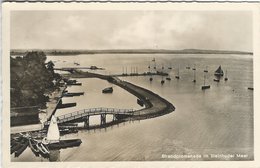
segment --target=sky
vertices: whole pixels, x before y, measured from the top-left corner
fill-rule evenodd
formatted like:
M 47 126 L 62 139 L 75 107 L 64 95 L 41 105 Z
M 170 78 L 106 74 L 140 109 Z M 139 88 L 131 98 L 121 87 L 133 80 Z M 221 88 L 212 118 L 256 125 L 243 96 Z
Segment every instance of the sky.
M 92 10 L 90 11 L 11 11 L 11 49 L 84 49 L 88 50 L 95 49 L 171 49 L 175 50 L 182 49 L 206 49 L 225 50 L 248 51 L 253 51 L 253 26 L 252 13 L 249 11 L 121 11 L 123 10 L 105 11 Z

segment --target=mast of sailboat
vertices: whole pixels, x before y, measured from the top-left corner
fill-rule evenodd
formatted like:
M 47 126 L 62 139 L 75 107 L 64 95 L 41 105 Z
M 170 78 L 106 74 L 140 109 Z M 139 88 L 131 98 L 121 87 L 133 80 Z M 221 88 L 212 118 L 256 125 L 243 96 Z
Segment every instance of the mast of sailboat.
M 224 80 L 227 81 L 228 79 L 227 75 L 227 71 L 226 69 L 225 78 Z
M 151 72 L 152 73 L 150 64 L 150 62 L 148 67 L 150 76 L 149 80 L 152 81 L 153 80 L 152 76 Z M 152 59 L 152 61 L 153 61 L 153 60 Z
M 162 63 L 162 81 L 163 79 L 163 75 L 164 69 L 164 65 Z
M 193 82 L 196 82 L 196 64 L 194 64 L 194 69 L 193 67 L 194 74 L 194 78 Z
M 162 77 L 161 84 L 163 85 L 165 81 L 164 82 L 163 75 L 164 69 L 164 65 L 162 63 L 162 72 L 161 70 L 162 75 L 161 73 Z
M 179 71 L 180 65 L 178 65 L 178 77 L 179 75 Z
M 204 87 L 205 85 L 205 72 L 204 74 Z

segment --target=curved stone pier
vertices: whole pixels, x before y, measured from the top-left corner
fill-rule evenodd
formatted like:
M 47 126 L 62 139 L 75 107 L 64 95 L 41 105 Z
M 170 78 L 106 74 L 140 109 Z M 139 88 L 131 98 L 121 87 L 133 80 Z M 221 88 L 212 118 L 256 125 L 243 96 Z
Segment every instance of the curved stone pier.
M 141 110 L 134 111 L 133 119 L 144 119 L 151 118 L 167 114 L 174 111 L 175 107 L 169 102 L 163 98 L 149 90 L 133 84 L 129 82 L 124 81 L 116 77 L 103 75 L 92 73 L 80 71 L 76 71 L 76 73 L 71 73 L 73 74 L 66 75 L 66 77 L 79 78 L 99 78 L 104 80 L 108 80 L 109 82 L 114 84 L 126 90 L 137 97 L 139 99 L 144 103 L 145 107 L 144 109 L 139 109 Z

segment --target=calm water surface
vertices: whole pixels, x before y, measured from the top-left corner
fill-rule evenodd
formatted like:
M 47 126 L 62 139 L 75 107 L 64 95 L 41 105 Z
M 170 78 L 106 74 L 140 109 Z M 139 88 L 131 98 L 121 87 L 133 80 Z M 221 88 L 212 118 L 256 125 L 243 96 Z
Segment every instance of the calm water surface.
M 105 71 L 93 71 L 104 74 L 120 74 L 127 69 L 128 73 L 132 70 L 137 67 L 138 72 L 148 71 L 148 65 L 153 66 L 152 58 L 156 58 L 156 63 L 158 68 L 163 65 L 173 80 L 165 82 L 164 86 L 160 84 L 162 77 L 156 76 L 152 82 L 149 81 L 149 77 L 123 77 L 122 79 L 149 89 L 171 102 L 177 108 L 174 112 L 157 118 L 140 121 L 130 122 L 124 123 L 103 129 L 87 131 L 83 130 L 76 134 L 67 135 L 65 138 L 78 138 L 82 139 L 82 143 L 80 147 L 76 148 L 67 148 L 55 153 L 60 161 L 116 161 L 127 160 L 131 161 L 136 160 L 175 160 L 161 158 L 162 154 L 172 155 L 175 154 L 248 154 L 247 160 L 253 159 L 253 91 L 248 90 L 247 87 L 253 87 L 253 60 L 251 56 L 243 55 L 170 55 L 157 54 L 149 55 L 125 54 L 105 55 L 100 54 L 96 55 L 58 56 L 48 56 L 48 60 L 54 61 L 57 68 L 60 67 L 75 67 L 74 62 L 80 63 L 81 67 L 93 65 L 105 68 Z M 68 88 L 69 92 L 85 91 L 84 96 L 69 98 L 63 98 L 63 103 L 77 102 L 77 106 L 72 108 L 62 109 L 57 110 L 56 115 L 57 116 L 86 108 L 99 107 L 108 107 L 132 109 L 138 109 L 143 108 L 136 104 L 136 97 L 117 86 L 113 86 L 114 90 L 113 94 L 102 94 L 101 90 L 113 85 L 100 79 L 77 79 L 83 86 L 73 86 Z M 11 157 L 13 161 L 48 161 L 48 160 L 34 157 L 34 156 L 28 147 L 25 152 L 18 158 Z M 220 64 L 223 69 L 228 71 L 228 81 L 221 80 L 219 83 L 213 82 L 214 77 L 213 73 L 217 69 Z M 206 83 L 211 85 L 210 89 L 204 91 L 200 90 L 204 80 L 203 75 L 203 71 L 207 65 L 209 72 L 207 75 Z M 197 82 L 193 84 L 193 71 L 185 68 L 188 64 L 191 68 L 196 64 L 196 76 Z M 90 125 L 100 124 L 100 116 L 90 117 Z M 177 72 L 178 66 L 180 73 L 180 81 L 174 78 Z M 167 69 L 170 65 L 174 68 L 171 70 Z M 107 120 L 111 120 L 111 116 L 107 116 Z

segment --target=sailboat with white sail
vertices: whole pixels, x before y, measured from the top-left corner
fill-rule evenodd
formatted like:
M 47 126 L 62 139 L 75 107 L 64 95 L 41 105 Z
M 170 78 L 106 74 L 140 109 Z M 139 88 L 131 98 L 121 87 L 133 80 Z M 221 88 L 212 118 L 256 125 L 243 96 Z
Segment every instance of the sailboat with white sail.
M 46 136 L 43 140 L 43 143 L 46 144 L 55 143 L 60 141 L 60 134 L 57 121 L 56 117 L 53 115 L 50 122 L 47 134 L 47 138 Z

